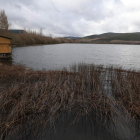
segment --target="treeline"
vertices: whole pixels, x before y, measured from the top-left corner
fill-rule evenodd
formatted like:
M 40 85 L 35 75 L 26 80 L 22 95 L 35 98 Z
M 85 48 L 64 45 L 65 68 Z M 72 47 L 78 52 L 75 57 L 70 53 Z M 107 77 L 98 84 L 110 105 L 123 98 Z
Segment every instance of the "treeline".
M 64 38 L 54 38 L 45 36 L 38 34 L 28 33 L 26 32 L 21 34 L 17 34 L 8 32 L 3 32 L 5 33 L 0 33 L 0 35 L 7 36 L 5 37 L 10 37 L 11 39 L 12 46 L 26 46 L 31 45 L 50 44 L 68 43 L 79 43 L 79 40 L 70 39 Z
M 0 35 L 3 35 L 11 38 L 12 40 L 11 39 L 12 46 L 23 46 L 30 45 L 45 44 L 53 44 L 62 43 L 60 42 L 56 39 L 51 38 L 53 37 L 48 37 L 34 34 L 26 33 L 21 34 L 7 33 L 8 32 L 1 34 Z
M 80 41 L 79 40 L 64 38 L 60 37 L 58 38 L 54 38 L 46 36 L 39 34 L 30 33 L 26 32 L 20 34 L 12 33 L 7 30 L 8 31 L 1 32 L 0 30 L 0 35 L 5 36 L 11 38 L 12 47 L 13 46 L 21 46 L 36 45 L 45 44 L 43 45 L 48 44 L 52 44 L 67 43 L 80 43 Z

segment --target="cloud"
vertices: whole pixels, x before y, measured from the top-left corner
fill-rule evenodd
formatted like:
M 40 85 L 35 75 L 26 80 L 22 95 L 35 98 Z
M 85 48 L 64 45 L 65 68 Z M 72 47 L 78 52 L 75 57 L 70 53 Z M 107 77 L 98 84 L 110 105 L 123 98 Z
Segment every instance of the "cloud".
M 7 0 L 1 0 L 0 9 L 4 9 L 6 13 L 11 24 L 11 28 L 25 28 L 38 29 L 42 28 L 45 35 L 51 34 L 54 36 L 71 36 L 69 35 L 78 36 L 83 36 L 93 34 L 97 34 L 105 32 L 128 32 L 139 31 L 140 27 L 140 22 L 139 18 L 140 12 L 140 4 L 139 0 L 135 0 L 135 2 L 131 0 L 93 0 L 55 0 L 42 0 L 38 1 L 34 0 L 11 0 L 13 1 Z

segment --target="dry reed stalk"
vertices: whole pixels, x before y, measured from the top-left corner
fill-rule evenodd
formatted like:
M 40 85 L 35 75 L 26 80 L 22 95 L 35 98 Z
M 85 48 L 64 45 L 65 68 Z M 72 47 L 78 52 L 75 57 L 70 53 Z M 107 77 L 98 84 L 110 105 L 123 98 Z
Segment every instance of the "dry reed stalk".
M 8 139 L 16 130 L 20 130 L 20 135 L 22 135 L 21 132 L 34 130 L 35 126 L 46 126 L 50 123 L 54 123 L 60 117 L 63 112 L 70 112 L 74 109 L 78 112 L 73 121 L 73 123 L 77 122 L 82 116 L 87 115 L 91 118 L 90 113 L 92 113 L 102 120 L 101 122 L 104 124 L 109 120 L 113 120 L 113 116 L 118 113 L 117 111 L 120 106 L 126 109 L 126 111 L 134 117 L 138 119 L 140 115 L 140 110 L 139 103 L 140 97 L 139 93 L 140 89 L 140 75 L 138 72 L 128 71 L 120 69 L 110 68 L 104 68 L 103 66 L 99 66 L 80 64 L 81 65 L 76 65 L 71 68 L 71 71 L 50 71 L 46 72 L 29 70 L 27 72 L 24 67 L 16 66 L 6 66 L 0 67 L 0 109 L 1 113 L 0 118 L 0 133 L 1 139 Z M 112 97 L 108 95 L 108 91 L 112 93 Z

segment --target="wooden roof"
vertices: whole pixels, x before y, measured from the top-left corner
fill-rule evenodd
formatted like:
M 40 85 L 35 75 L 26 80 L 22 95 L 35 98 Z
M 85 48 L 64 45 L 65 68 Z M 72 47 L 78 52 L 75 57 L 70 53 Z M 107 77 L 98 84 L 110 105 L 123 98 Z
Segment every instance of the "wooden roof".
M 0 37 L 7 38 L 7 39 L 11 39 L 11 38 L 4 36 L 0 35 Z

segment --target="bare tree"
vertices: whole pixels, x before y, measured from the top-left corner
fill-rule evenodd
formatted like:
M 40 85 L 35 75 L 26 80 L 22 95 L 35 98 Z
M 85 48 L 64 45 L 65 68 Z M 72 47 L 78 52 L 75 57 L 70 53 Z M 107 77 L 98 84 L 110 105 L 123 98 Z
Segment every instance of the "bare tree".
M 24 33 L 27 33 L 27 31 L 25 27 L 24 28 Z
M 40 33 L 38 34 L 42 36 L 43 34 L 42 28 L 40 28 Z
M 7 31 L 9 27 L 8 18 L 7 20 L 7 15 L 6 15 L 4 10 L 3 10 L 1 11 L 0 12 L 0 30 L 3 31 Z

